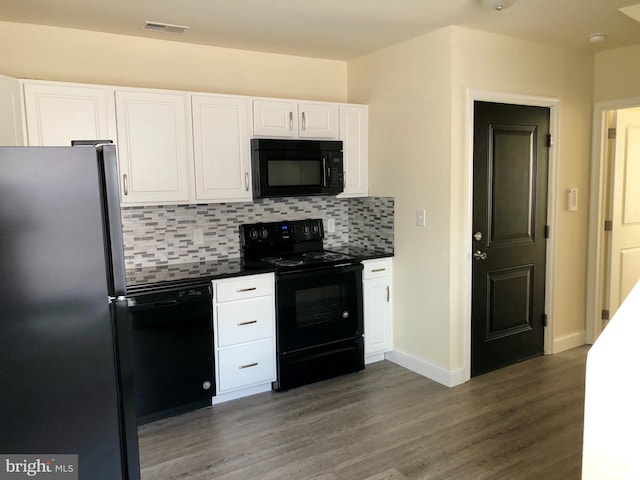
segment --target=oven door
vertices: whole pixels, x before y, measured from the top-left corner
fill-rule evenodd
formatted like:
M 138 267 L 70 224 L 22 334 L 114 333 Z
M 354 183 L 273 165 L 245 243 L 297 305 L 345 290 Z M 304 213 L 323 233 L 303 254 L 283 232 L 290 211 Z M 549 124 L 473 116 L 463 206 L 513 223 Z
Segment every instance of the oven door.
M 362 264 L 326 267 L 279 273 L 277 277 L 277 331 L 278 353 L 285 353 L 363 335 Z

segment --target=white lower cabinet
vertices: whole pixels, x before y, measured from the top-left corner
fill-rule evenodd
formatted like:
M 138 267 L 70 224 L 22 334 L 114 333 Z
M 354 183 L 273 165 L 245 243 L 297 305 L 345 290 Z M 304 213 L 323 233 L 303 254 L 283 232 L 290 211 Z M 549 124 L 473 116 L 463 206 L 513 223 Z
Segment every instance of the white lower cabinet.
M 276 381 L 275 316 L 274 273 L 268 273 L 213 281 L 214 349 L 215 353 L 216 393 L 214 404 L 271 389 L 271 382 Z
M 379 259 L 363 261 L 364 268 L 363 275 L 364 321 L 365 363 L 370 363 L 384 359 L 384 354 L 392 349 L 393 340 L 392 335 L 392 258 Z

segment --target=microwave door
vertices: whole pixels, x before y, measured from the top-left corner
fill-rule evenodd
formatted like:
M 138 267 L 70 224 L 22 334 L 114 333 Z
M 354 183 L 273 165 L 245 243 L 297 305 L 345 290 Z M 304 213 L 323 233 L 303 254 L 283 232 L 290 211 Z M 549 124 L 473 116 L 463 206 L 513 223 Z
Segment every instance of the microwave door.
M 293 159 L 271 155 L 266 162 L 266 178 L 265 193 L 270 196 L 317 194 L 322 193 L 326 188 L 328 183 L 327 162 L 325 156 L 310 155 Z

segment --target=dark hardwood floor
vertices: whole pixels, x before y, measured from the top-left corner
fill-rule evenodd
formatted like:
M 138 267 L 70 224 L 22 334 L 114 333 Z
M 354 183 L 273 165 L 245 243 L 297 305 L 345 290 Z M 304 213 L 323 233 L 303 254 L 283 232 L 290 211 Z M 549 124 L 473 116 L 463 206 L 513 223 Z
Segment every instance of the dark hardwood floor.
M 585 366 L 587 346 L 556 355 L 540 357 L 474 378 L 466 384 L 449 389 L 387 361 L 370 365 L 362 372 L 280 393 L 268 392 L 148 424 L 139 430 L 142 479 L 304 479 L 327 480 L 474 479 L 580 479 L 581 468 Z

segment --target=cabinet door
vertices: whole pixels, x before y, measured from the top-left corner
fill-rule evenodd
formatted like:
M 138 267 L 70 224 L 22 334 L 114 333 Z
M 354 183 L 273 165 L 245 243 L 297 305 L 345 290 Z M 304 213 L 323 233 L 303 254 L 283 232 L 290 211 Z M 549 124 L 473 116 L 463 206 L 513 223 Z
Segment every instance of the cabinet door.
M 368 195 L 368 106 L 340 106 L 340 138 L 343 142 L 344 182 L 344 190 L 341 196 L 347 196 L 351 197 Z
M 113 116 L 113 106 L 106 87 L 96 87 L 76 85 L 32 83 L 24 83 L 25 108 L 28 146 L 71 146 L 71 140 L 116 140 Z
M 392 280 L 391 259 L 364 261 L 363 282 L 364 310 L 364 324 L 365 356 L 369 356 L 383 353 L 392 350 Z
M 338 139 L 338 106 L 331 104 L 302 103 L 298 105 L 299 113 L 299 137 L 304 138 L 313 138 Z
M 189 153 L 187 139 L 186 95 L 178 93 L 154 93 L 134 91 L 115 91 L 116 111 L 121 184 L 121 195 L 122 203 L 147 203 L 156 204 L 186 202 L 190 201 L 188 175 Z
M 298 111 L 296 102 L 290 101 L 253 100 L 253 132 L 255 136 L 280 137 L 290 138 L 297 137 L 298 127 Z
M 0 145 L 5 146 L 24 146 L 24 141 L 22 123 L 22 115 L 20 89 L 20 85 L 17 79 L 0 75 Z
M 252 199 L 250 175 L 249 106 L 249 99 L 209 95 L 193 95 L 192 100 L 192 114 L 194 134 L 194 144 L 196 200 L 219 201 L 248 201 Z

